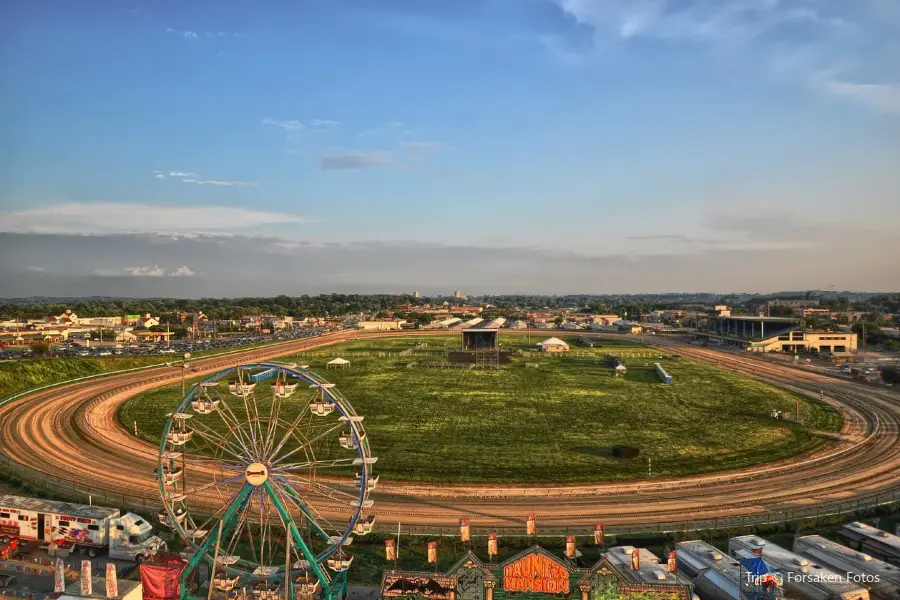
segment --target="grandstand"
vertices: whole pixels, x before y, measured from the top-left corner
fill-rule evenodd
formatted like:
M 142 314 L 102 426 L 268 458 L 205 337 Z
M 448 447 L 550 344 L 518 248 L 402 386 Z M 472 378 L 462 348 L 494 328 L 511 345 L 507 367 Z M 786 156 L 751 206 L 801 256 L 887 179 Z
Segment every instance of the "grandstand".
M 839 353 L 856 352 L 858 343 L 857 334 L 848 332 L 802 330 L 802 320 L 794 318 L 735 316 L 710 317 L 707 327 L 694 333 L 698 339 L 740 347 L 748 351 L 761 352 L 804 352 Z
M 478 327 L 480 324 L 484 323 L 484 319 L 477 317 L 463 322 L 461 321 L 453 324 L 451 328 L 456 329 L 470 329 Z

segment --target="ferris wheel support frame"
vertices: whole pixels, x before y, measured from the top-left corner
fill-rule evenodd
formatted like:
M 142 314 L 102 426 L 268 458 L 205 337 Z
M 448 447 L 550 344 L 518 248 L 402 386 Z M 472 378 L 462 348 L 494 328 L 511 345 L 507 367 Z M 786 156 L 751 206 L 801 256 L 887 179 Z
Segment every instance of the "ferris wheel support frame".
M 245 478 L 244 484 L 222 504 L 223 512 L 219 522 L 208 530 L 204 539 L 195 543 L 188 538 L 189 558 L 180 575 L 180 600 L 192 600 L 187 583 L 202 561 L 211 565 L 211 573 L 242 576 L 242 572 L 227 565 L 218 565 L 214 554 L 210 552 L 215 545 L 218 553 L 219 540 L 232 534 L 241 524 L 242 515 L 255 500 L 257 493 L 261 504 L 264 496 L 271 504 L 288 533 L 287 547 L 292 546 L 309 566 L 297 568 L 296 575 L 306 572 L 317 579 L 322 600 L 342 600 L 346 597 L 347 575 L 346 566 L 330 576 L 325 569 L 325 561 L 344 544 L 360 515 L 370 488 L 371 465 L 376 459 L 369 459 L 369 444 L 356 413 L 341 393 L 325 380 L 305 366 L 298 369 L 296 365 L 270 361 L 243 365 L 226 369 L 204 380 L 204 383 L 216 383 L 235 373 L 261 368 L 267 368 L 310 384 L 310 388 L 317 388 L 322 400 L 332 403 L 342 419 L 347 422 L 351 437 L 360 456 L 354 464 L 360 467 L 358 495 L 350 506 L 354 507 L 350 522 L 338 541 L 321 528 L 317 518 L 310 509 L 299 492 L 290 484 L 295 482 L 288 475 L 280 476 L 274 471 L 260 482 L 252 481 L 250 469 L 260 465 L 250 464 L 243 472 L 228 479 Z M 159 474 L 161 496 L 167 497 L 163 458 L 167 450 L 167 440 L 173 426 L 172 417 L 200 396 L 201 384 L 194 384 L 181 401 L 164 427 L 160 448 Z M 296 504 L 312 532 L 332 548 L 317 556 L 303 536 L 286 502 Z M 294 599 L 296 584 L 289 559 L 282 574 L 260 574 L 258 581 L 282 581 L 287 598 Z M 186 473 L 185 454 L 181 454 L 182 486 Z M 174 508 L 166 500 L 165 511 L 174 518 Z M 186 533 L 175 518 L 174 526 L 182 535 Z

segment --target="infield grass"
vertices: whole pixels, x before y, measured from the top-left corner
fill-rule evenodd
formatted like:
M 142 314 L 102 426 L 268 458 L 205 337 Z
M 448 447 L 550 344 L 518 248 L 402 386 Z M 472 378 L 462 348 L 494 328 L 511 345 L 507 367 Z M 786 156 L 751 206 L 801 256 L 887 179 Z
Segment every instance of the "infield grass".
M 423 363 L 447 361 L 442 356 L 397 356 L 417 342 L 427 342 L 426 352 L 457 347 L 456 335 L 421 338 L 364 338 L 281 360 L 306 364 L 334 384 L 364 417 L 373 455 L 380 457 L 375 470 L 387 479 L 426 482 L 584 482 L 648 477 L 648 458 L 652 459 L 652 477 L 665 477 L 726 470 L 786 458 L 811 449 L 825 442 L 808 430 L 839 431 L 841 424 L 840 414 L 828 405 L 720 368 L 662 356 L 664 352 L 627 341 L 604 342 L 591 350 L 574 345 L 568 356 L 515 356 L 497 371 L 426 368 Z M 166 417 L 179 400 L 180 386 L 169 386 L 134 397 L 121 409 L 120 418 L 130 429 L 136 419 L 141 435 L 157 443 Z M 624 378 L 616 378 L 602 360 L 607 351 L 622 355 L 628 371 Z M 794 411 L 799 398 L 803 425 L 769 418 L 770 410 Z M 671 385 L 661 384 L 652 366 L 659 361 L 675 380 Z M 505 347 L 529 348 L 526 338 L 500 335 Z M 343 356 L 352 362 L 349 370 L 324 367 L 335 356 Z M 626 447 L 640 451 L 634 459 L 615 458 L 614 447 Z M 256 391 L 261 396 L 268 392 L 263 384 Z M 573 343 L 575 336 L 556 335 Z

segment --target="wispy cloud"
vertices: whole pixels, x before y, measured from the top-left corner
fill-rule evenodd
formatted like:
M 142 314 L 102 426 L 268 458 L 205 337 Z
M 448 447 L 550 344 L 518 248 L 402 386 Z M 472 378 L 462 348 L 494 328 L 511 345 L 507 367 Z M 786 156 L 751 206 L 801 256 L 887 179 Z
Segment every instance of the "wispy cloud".
M 819 84 L 821 88 L 830 95 L 851 100 L 871 107 L 880 111 L 900 114 L 900 83 L 860 83 L 832 80 L 827 80 Z
M 184 183 L 199 185 L 208 185 L 228 187 L 254 187 L 260 185 L 259 181 L 222 180 L 202 179 L 198 179 L 196 172 L 176 171 L 168 171 L 168 177 L 178 179 Z M 158 170 L 154 170 L 154 177 L 160 179 L 166 179 L 166 174 Z
M 123 268 L 123 272 L 127 275 L 135 277 L 162 277 L 166 274 L 165 270 L 157 265 L 147 266 L 127 267 Z
M 821 93 L 852 100 L 878 110 L 897 113 L 899 82 L 887 76 L 897 72 L 884 66 L 896 63 L 882 50 L 890 39 L 900 39 L 900 10 L 892 0 L 861 0 L 857 2 L 815 2 L 807 0 L 545 0 L 556 6 L 569 21 L 591 34 L 594 44 L 593 51 L 604 50 L 614 44 L 628 46 L 641 39 L 670 44 L 680 43 L 693 45 L 754 66 L 762 73 L 791 79 L 794 85 L 815 84 L 811 87 Z M 557 36 L 548 35 L 535 39 L 563 62 L 576 64 L 588 56 L 574 51 Z M 841 71 L 846 77 L 824 79 L 820 73 Z
M 225 232 L 266 225 L 309 222 L 309 218 L 298 214 L 262 211 L 249 208 L 222 206 L 190 206 L 176 205 L 164 206 L 122 203 L 65 203 L 12 211 L 0 212 L 0 232 L 20 232 L 60 234 L 160 233 Z
M 209 185 L 229 187 L 253 187 L 257 186 L 261 183 L 257 181 L 244 181 L 222 180 L 200 180 L 193 178 L 184 178 L 181 182 L 199 185 Z
M 392 135 L 401 137 L 411 135 L 413 131 L 403 123 L 398 121 L 392 121 L 380 126 L 364 130 L 358 134 L 361 137 L 368 137 L 386 135 Z
M 34 273 L 42 273 L 46 271 L 46 268 L 42 266 L 28 266 L 25 270 Z
M 244 34 L 237 32 L 201 30 L 179 29 L 167 27 L 164 32 L 189 40 L 197 40 L 203 38 L 207 39 L 214 38 L 230 38 L 228 37 L 239 38 L 244 37 Z
M 191 277 L 196 276 L 196 272 L 186 265 L 182 265 L 170 273 L 170 276 L 175 277 Z
M 341 149 L 336 149 L 322 156 L 320 160 L 320 165 L 323 170 L 356 170 L 375 167 L 395 165 L 395 161 L 390 152 L 380 151 L 356 151 Z
M 185 39 L 194 40 L 199 38 L 197 32 L 190 30 L 181 30 L 169 27 L 165 28 L 165 32 L 171 34 L 176 35 Z
M 267 117 L 261 121 L 267 127 L 279 129 L 292 136 L 297 136 L 304 133 L 324 130 L 338 126 L 340 122 L 335 120 L 314 118 L 305 122 L 298 120 L 283 120 Z

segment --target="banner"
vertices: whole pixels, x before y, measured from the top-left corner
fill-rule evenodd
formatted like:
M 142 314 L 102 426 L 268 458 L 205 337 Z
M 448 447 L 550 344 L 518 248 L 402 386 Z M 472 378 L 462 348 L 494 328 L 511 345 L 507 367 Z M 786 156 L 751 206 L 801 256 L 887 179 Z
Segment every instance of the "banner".
M 144 562 L 140 564 L 140 575 L 143 588 L 143 600 L 178 600 L 180 596 L 180 578 L 185 562 L 179 555 L 159 554 L 155 563 Z M 196 585 L 197 575 L 197 570 L 193 571 L 188 582 L 188 590 Z
M 638 548 L 633 548 L 631 555 L 631 569 L 636 571 L 640 570 L 640 553 Z
M 595 545 L 601 547 L 605 546 L 605 539 L 603 525 L 602 523 L 598 523 L 595 525 L 594 540 Z
M 536 552 L 527 555 L 504 567 L 504 591 L 511 592 L 542 593 L 556 595 L 567 595 L 569 591 L 569 573 L 564 566 L 548 556 Z
M 536 523 L 534 514 L 529 514 L 527 518 L 526 525 L 526 534 L 530 536 L 536 535 Z
M 668 555 L 668 559 L 667 564 L 669 572 L 675 574 L 677 571 L 677 557 L 676 552 L 670 552 Z
M 114 599 L 119 597 L 116 566 L 112 563 L 106 563 L 106 597 L 109 599 Z
M 437 563 L 437 542 L 428 542 L 427 547 L 427 562 L 431 564 Z
M 65 565 L 62 558 L 57 558 L 56 563 L 55 572 L 54 593 L 61 593 L 65 591 Z
M 81 596 L 88 597 L 92 595 L 92 576 L 91 561 L 87 560 L 83 560 L 81 563 Z
M 565 556 L 573 560 L 576 556 L 576 551 L 575 536 L 567 536 L 566 542 Z
M 498 547 L 497 534 L 493 532 L 488 534 L 488 555 L 491 557 L 496 557 L 498 554 Z
M 460 519 L 460 537 L 462 542 L 470 542 L 470 528 L 468 519 Z
M 385 541 L 385 556 L 387 561 L 393 561 L 397 559 L 397 555 L 396 551 L 395 542 L 392 538 Z

